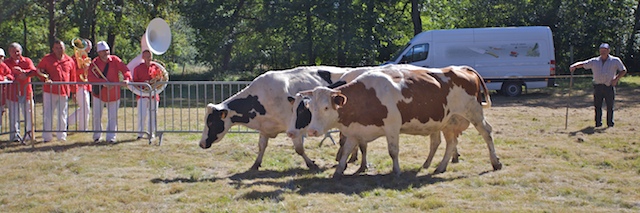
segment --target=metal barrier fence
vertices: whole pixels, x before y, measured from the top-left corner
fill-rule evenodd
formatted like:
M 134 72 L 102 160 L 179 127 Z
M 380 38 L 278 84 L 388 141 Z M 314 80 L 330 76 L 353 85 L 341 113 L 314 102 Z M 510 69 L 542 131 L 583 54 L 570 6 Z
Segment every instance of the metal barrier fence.
M 25 144 L 32 139 L 36 139 L 39 135 L 34 133 L 63 133 L 75 132 L 84 133 L 133 133 L 145 135 L 151 144 L 153 137 L 157 136 L 161 145 L 164 133 L 202 133 L 204 126 L 205 107 L 209 103 L 219 103 L 243 89 L 251 83 L 247 81 L 232 82 L 212 81 L 171 81 L 162 83 L 167 85 L 161 93 L 157 108 L 153 107 L 148 108 L 148 119 L 154 119 L 156 122 L 149 122 L 143 130 L 139 129 L 137 102 L 137 95 L 124 87 L 125 83 L 95 83 L 55 82 L 51 83 L 31 82 L 34 93 L 33 100 L 34 106 L 30 112 L 27 98 L 20 99 L 20 112 L 9 110 L 7 114 L 18 113 L 19 127 L 14 131 L 10 131 L 8 115 L 3 117 L 4 121 L 0 129 L 0 135 L 15 134 L 15 138 Z M 44 87 L 58 87 L 65 85 L 83 85 L 120 87 L 120 98 L 117 110 L 117 131 L 109 131 L 104 128 L 96 129 L 91 125 L 96 118 L 92 116 L 94 99 L 90 97 L 92 109 L 86 112 L 90 118 L 86 129 L 80 128 L 78 118 L 68 121 L 67 127 L 58 130 L 58 118 L 60 114 L 56 112 L 51 116 L 52 124 L 51 128 L 45 128 L 43 121 L 45 96 L 43 92 Z M 82 110 L 73 97 L 69 97 L 65 101 L 68 107 L 67 118 L 75 111 Z M 236 133 L 257 133 L 257 131 L 238 125 L 233 127 L 229 132 Z M 130 82 L 126 86 L 145 87 L 152 95 L 157 92 L 148 83 Z M 103 109 L 102 116 L 100 117 L 101 125 L 108 123 L 108 111 Z M 0 86 L 4 85 L 10 91 L 12 82 L 8 82 L 1 82 Z M 0 93 L 3 96 L 9 93 Z M 49 108 L 55 107 L 49 104 Z
M 243 89 L 251 83 L 250 81 L 224 82 L 225 81 L 168 81 L 165 90 L 160 95 L 160 99 L 157 120 L 157 128 L 156 133 L 159 139 L 159 144 L 163 143 L 163 133 L 202 133 L 205 123 L 205 109 L 207 104 L 212 103 L 219 103 L 232 96 Z M 257 131 L 238 125 L 231 128 L 229 132 L 236 133 L 257 133 Z
M 125 88 L 119 88 L 121 97 L 117 109 L 117 131 L 111 131 L 94 129 L 91 124 L 95 118 L 91 116 L 86 130 L 78 127 L 76 119 L 76 125 L 69 125 L 61 130 L 65 132 L 100 133 L 133 133 L 145 135 L 151 144 L 153 137 L 158 136 L 158 145 L 162 143 L 164 133 L 202 133 L 204 126 L 205 107 L 209 103 L 219 103 L 232 96 L 249 85 L 249 81 L 228 82 L 220 81 L 171 81 L 160 83 L 168 85 L 161 92 L 157 108 L 151 107 L 148 110 L 149 119 L 155 119 L 156 122 L 152 122 L 143 130 L 138 129 L 137 95 Z M 33 133 L 58 132 L 56 123 L 57 119 L 50 119 L 54 122 L 50 129 L 45 129 L 42 121 L 45 116 L 29 116 L 28 110 L 18 114 L 20 128 L 16 128 L 16 132 L 10 129 L 10 116 L 3 116 L 0 125 L 0 135 L 15 134 L 18 139 L 24 143 L 26 139 L 35 138 Z M 125 83 L 94 83 L 56 82 L 52 83 L 32 82 L 34 94 L 34 106 L 31 115 L 44 115 L 44 101 L 43 88 L 48 86 L 73 85 L 88 84 L 94 86 L 112 86 L 123 87 Z M 70 97 L 66 101 L 68 108 L 67 116 L 80 108 L 74 98 Z M 236 133 L 257 133 L 257 131 L 236 124 L 229 132 Z M 0 82 L 0 87 L 6 91 L 0 93 L 1 100 L 6 100 L 7 91 L 11 91 L 11 81 Z M 129 86 L 146 87 L 153 95 L 156 89 L 147 83 L 129 82 Z M 5 115 L 16 115 L 8 106 L 3 108 Z M 28 100 L 23 98 L 19 100 L 21 107 L 28 107 Z M 104 111 L 100 120 L 102 124 L 106 123 L 108 112 Z M 548 76 L 552 78 L 567 78 L 570 76 Z M 576 75 L 575 77 L 589 77 L 592 75 Z M 33 122 L 33 128 L 29 128 L 27 124 Z

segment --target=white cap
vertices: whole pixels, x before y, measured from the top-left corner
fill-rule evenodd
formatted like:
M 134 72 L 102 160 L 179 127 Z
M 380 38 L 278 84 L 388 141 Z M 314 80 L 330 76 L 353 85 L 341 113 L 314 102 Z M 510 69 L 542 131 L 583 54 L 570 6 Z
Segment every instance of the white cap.
M 5 53 L 5 52 L 1 47 L 0 49 L 0 56 L 6 56 Z
M 609 49 L 610 47 L 608 43 L 603 43 L 598 47 L 600 48 L 604 48 Z
M 109 45 L 104 41 L 99 41 L 97 44 L 97 52 L 103 51 L 106 50 L 110 50 Z

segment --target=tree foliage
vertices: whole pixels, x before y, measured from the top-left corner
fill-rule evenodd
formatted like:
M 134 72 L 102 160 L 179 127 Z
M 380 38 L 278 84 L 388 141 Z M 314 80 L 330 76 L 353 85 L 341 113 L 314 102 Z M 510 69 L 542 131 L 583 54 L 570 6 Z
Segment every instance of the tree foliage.
M 283 69 L 297 66 L 318 64 L 344 66 L 377 65 L 391 58 L 393 53 L 404 45 L 416 33 L 424 30 L 481 27 L 522 26 L 547 25 L 553 30 L 558 72 L 566 72 L 572 54 L 575 61 L 595 56 L 598 43 L 607 42 L 613 46 L 613 53 L 622 57 L 630 70 L 638 69 L 640 63 L 634 60 L 640 50 L 637 33 L 640 28 L 640 16 L 637 12 L 638 1 L 625 0 L 615 1 L 587 0 L 346 0 L 310 0 L 306 1 L 286 0 L 182 0 L 178 1 L 160 0 L 9 0 L 0 0 L 3 7 L 0 11 L 0 48 L 12 42 L 20 42 L 25 49 L 25 54 L 37 61 L 48 52 L 51 38 L 59 38 L 66 42 L 75 37 L 89 38 L 93 41 L 106 40 L 112 47 L 113 52 L 128 62 L 140 52 L 140 40 L 147 23 L 153 18 L 162 17 L 171 25 L 173 42 L 166 54 L 155 57 L 168 63 L 171 71 L 184 64 L 203 64 L 211 70 L 211 74 L 248 71 L 258 74 L 264 70 Z

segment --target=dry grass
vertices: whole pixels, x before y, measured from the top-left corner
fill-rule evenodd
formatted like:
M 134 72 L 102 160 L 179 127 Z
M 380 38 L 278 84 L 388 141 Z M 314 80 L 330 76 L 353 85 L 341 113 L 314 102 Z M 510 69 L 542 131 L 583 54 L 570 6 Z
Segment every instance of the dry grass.
M 387 174 L 391 171 L 391 161 L 387 153 L 385 140 L 379 139 L 369 144 L 370 169 L 366 174 L 347 177 L 338 181 L 330 179 L 335 163 L 333 159 L 337 147 L 326 141 L 318 148 L 319 137 L 307 139 L 307 153 L 322 169 L 316 172 L 308 171 L 300 157 L 293 151 L 291 142 L 283 136 L 271 140 L 260 172 L 246 172 L 255 159 L 257 148 L 257 134 L 231 134 L 208 150 L 203 150 L 197 146 L 199 134 L 165 134 L 162 146 L 148 145 L 146 141 L 134 141 L 135 134 L 119 134 L 120 143 L 112 145 L 90 143 L 90 134 L 72 134 L 67 142 L 53 142 L 33 147 L 4 142 L 0 144 L 0 212 L 313 212 L 424 212 L 428 211 L 451 212 L 640 212 L 640 137 L 637 126 L 640 119 L 639 78 L 625 78 L 625 87 L 619 87 L 615 128 L 593 128 L 590 92 L 574 90 L 569 100 L 566 88 L 535 91 L 518 98 L 493 97 L 494 106 L 484 112 L 494 127 L 496 150 L 504 166 L 501 171 L 492 171 L 486 147 L 472 127 L 460 137 L 461 163 L 450 164 L 445 174 L 430 175 L 441 158 L 444 146 L 440 147 L 433 165 L 428 171 L 419 169 L 426 157 L 428 148 L 427 137 L 403 136 L 400 159 L 403 174 L 399 177 Z M 564 128 L 566 101 L 571 101 L 568 130 Z M 350 165 L 345 174 L 353 173 L 359 166 Z

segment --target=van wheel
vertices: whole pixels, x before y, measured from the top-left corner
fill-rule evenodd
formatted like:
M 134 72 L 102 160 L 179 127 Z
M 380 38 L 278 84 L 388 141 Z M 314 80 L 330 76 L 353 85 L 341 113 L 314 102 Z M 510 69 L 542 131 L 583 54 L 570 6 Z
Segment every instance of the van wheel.
M 522 92 L 522 84 L 519 82 L 504 82 L 502 86 L 501 92 L 505 95 L 511 97 L 519 96 Z

